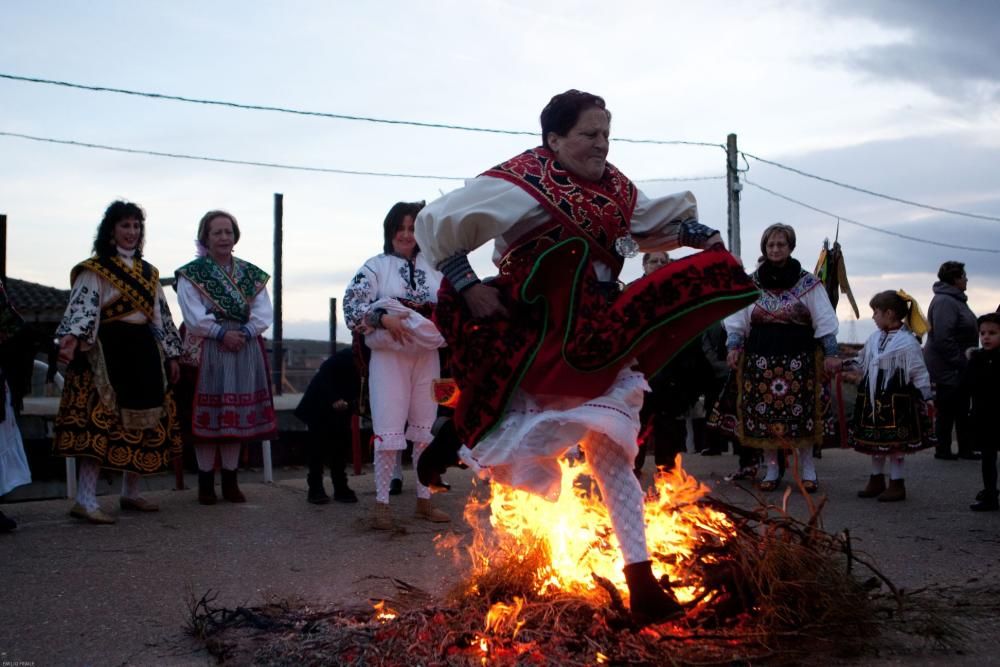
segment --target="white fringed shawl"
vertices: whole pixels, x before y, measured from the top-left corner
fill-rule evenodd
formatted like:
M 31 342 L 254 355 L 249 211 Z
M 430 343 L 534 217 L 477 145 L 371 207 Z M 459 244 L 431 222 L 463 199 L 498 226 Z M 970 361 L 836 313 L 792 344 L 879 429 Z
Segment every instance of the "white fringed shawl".
M 884 388 L 891 379 L 896 376 L 897 371 L 902 371 L 904 383 L 911 383 L 926 397 L 930 395 L 930 381 L 919 341 L 905 325 L 901 328 L 890 332 L 876 331 L 867 340 L 858 358 L 858 364 L 863 370 L 866 381 L 869 400 L 874 409 L 876 393 Z M 881 387 L 877 387 L 879 370 L 883 372 Z M 881 350 L 882 337 L 887 335 L 888 339 Z

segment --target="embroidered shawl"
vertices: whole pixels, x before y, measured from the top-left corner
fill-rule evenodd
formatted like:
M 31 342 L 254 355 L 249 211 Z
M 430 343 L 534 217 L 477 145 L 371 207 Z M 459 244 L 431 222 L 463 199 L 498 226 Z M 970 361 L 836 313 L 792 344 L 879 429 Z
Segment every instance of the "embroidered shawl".
M 197 259 L 177 269 L 176 274 L 187 278 L 212 304 L 212 310 L 218 318 L 236 321 L 243 324 L 249 322 L 251 304 L 257 295 L 265 288 L 270 276 L 265 272 L 249 262 L 233 257 L 233 273 L 232 277 L 212 257 L 206 256 Z
M 78 264 L 71 270 L 71 285 L 82 270 L 90 270 L 108 282 L 120 293 L 120 297 L 102 308 L 102 318 L 106 321 L 119 319 L 137 311 L 153 321 L 159 283 L 158 270 L 146 261 L 138 258 L 134 259 L 131 267 L 117 255 L 110 257 L 93 257 Z
M 904 325 L 888 338 L 884 348 L 880 350 L 881 337 L 886 333 L 880 330 L 873 333 L 866 342 L 858 360 L 866 381 L 870 405 L 875 405 L 877 392 L 885 388 L 889 381 L 901 370 L 904 383 L 909 384 L 912 380 L 912 370 L 917 366 L 924 364 L 921 345 L 908 327 Z M 883 371 L 881 387 L 877 386 L 879 370 Z
M 594 255 L 610 267 L 616 277 L 625 261 L 615 250 L 615 241 L 620 237 L 629 235 L 631 220 L 637 200 L 637 189 L 631 181 L 608 162 L 600 182 L 589 182 L 578 178 L 564 168 L 549 149 L 538 146 L 486 171 L 483 175 L 503 179 L 520 187 L 535 198 L 559 226 L 569 229 L 573 234 L 586 239 Z

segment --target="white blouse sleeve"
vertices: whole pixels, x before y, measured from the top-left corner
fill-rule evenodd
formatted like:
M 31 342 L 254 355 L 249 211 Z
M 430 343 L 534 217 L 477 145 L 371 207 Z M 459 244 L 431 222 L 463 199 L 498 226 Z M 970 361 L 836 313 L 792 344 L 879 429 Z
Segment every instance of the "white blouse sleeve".
M 736 349 L 741 349 L 749 332 L 751 323 L 751 313 L 756 304 L 752 304 L 724 318 L 723 325 L 727 334 L 727 349 L 731 350 Z
M 376 323 L 369 320 L 370 309 L 372 304 L 376 301 L 378 293 L 378 273 L 366 263 L 358 271 L 347 286 L 343 302 L 343 310 L 345 318 L 345 323 L 349 330 L 356 330 L 366 323 L 372 328 L 376 328 Z
M 100 323 L 100 317 L 101 279 L 92 271 L 84 270 L 79 272 L 72 286 L 68 305 L 61 322 L 56 331 L 56 336 L 61 337 L 71 333 L 86 345 L 93 345 L 96 340 L 97 331 Z
M 158 286 L 154 308 L 154 316 L 151 325 L 154 336 L 161 345 L 167 357 L 171 359 L 179 357 L 181 353 L 181 341 L 163 292 L 162 287 Z
M 839 330 L 839 320 L 826 292 L 821 285 L 810 290 L 802 297 L 801 301 L 809 309 L 813 325 L 815 338 L 820 339 L 831 335 L 835 337 Z
M 250 305 L 250 315 L 248 323 L 244 326 L 252 339 L 263 334 L 273 324 L 273 308 L 266 288 L 263 288 L 255 297 Z
M 536 200 L 521 188 L 501 179 L 485 176 L 481 176 L 467 181 L 464 187 L 447 194 L 424 207 L 417 216 L 415 234 L 420 248 L 432 265 L 439 268 L 442 262 L 457 255 L 464 255 L 510 231 L 534 211 L 540 208 Z
M 181 309 L 184 322 L 189 332 L 195 335 L 208 338 L 216 338 L 221 330 L 221 326 L 217 322 L 215 316 L 210 313 L 200 293 L 191 281 L 179 274 L 177 282 L 178 301 Z
M 691 192 L 687 191 L 651 199 L 639 190 L 635 209 L 632 216 L 631 231 L 632 235 L 639 245 L 639 249 L 644 252 L 656 252 L 673 250 L 685 244 L 682 239 L 682 223 L 689 221 L 696 221 L 698 214 L 695 196 Z

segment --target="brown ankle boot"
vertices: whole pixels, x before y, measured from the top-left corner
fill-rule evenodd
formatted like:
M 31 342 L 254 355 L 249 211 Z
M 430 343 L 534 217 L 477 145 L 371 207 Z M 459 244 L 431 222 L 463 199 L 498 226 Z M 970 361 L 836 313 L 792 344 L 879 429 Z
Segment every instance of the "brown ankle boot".
M 878 496 L 877 500 L 880 502 L 893 502 L 905 500 L 906 496 L 904 481 L 902 478 L 897 480 L 890 480 L 888 487 L 883 493 Z
M 885 478 L 885 474 L 880 474 L 876 475 L 871 475 L 865 488 L 857 493 L 857 496 L 861 498 L 871 498 L 876 497 L 883 493 L 886 489 Z
M 450 517 L 444 512 L 433 507 L 430 499 L 424 499 L 418 498 L 416 507 L 415 516 L 435 523 L 441 523 L 450 522 Z
M 199 470 L 198 477 L 198 503 L 205 505 L 214 505 L 217 501 L 217 497 L 215 491 L 215 479 L 214 470 L 206 471 Z
M 386 530 L 388 531 L 395 530 L 396 526 L 393 520 L 389 504 L 387 503 L 376 502 L 373 515 L 373 528 L 376 530 Z
M 222 494 L 223 498 L 232 503 L 242 503 L 246 502 L 246 498 L 239 488 L 237 480 L 237 470 L 229 470 L 223 469 L 221 472 L 221 478 Z
M 624 572 L 629 591 L 630 600 L 629 605 L 633 621 L 639 625 L 645 625 L 663 622 L 682 616 L 684 611 L 680 604 L 666 592 L 654 576 L 651 569 L 651 561 L 646 561 L 625 565 Z

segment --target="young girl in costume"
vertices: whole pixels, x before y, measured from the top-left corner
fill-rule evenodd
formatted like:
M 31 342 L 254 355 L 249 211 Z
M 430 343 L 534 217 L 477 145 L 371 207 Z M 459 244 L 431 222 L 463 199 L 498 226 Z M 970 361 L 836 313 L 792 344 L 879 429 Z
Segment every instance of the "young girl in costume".
M 861 379 L 849 434 L 849 441 L 856 451 L 872 456 L 872 471 L 867 486 L 857 494 L 863 498 L 875 497 L 881 502 L 903 501 L 906 496 L 903 471 L 905 455 L 936 445 L 930 413 L 933 404 L 930 380 L 918 338 L 927 331 L 926 322 L 916 302 L 903 291 L 885 291 L 877 294 L 869 301 L 878 330 L 870 336 L 857 358 L 858 370 L 847 375 L 853 380 Z M 888 486 L 885 477 L 885 464 L 888 457 L 890 465 Z
M 1000 510 L 997 485 L 998 419 L 1000 412 L 1000 311 L 978 317 L 978 323 L 981 348 L 972 350 L 963 380 L 971 399 L 971 415 L 975 442 L 982 452 L 982 473 L 984 488 L 977 496 L 977 502 L 971 505 L 970 510 L 978 512 Z

